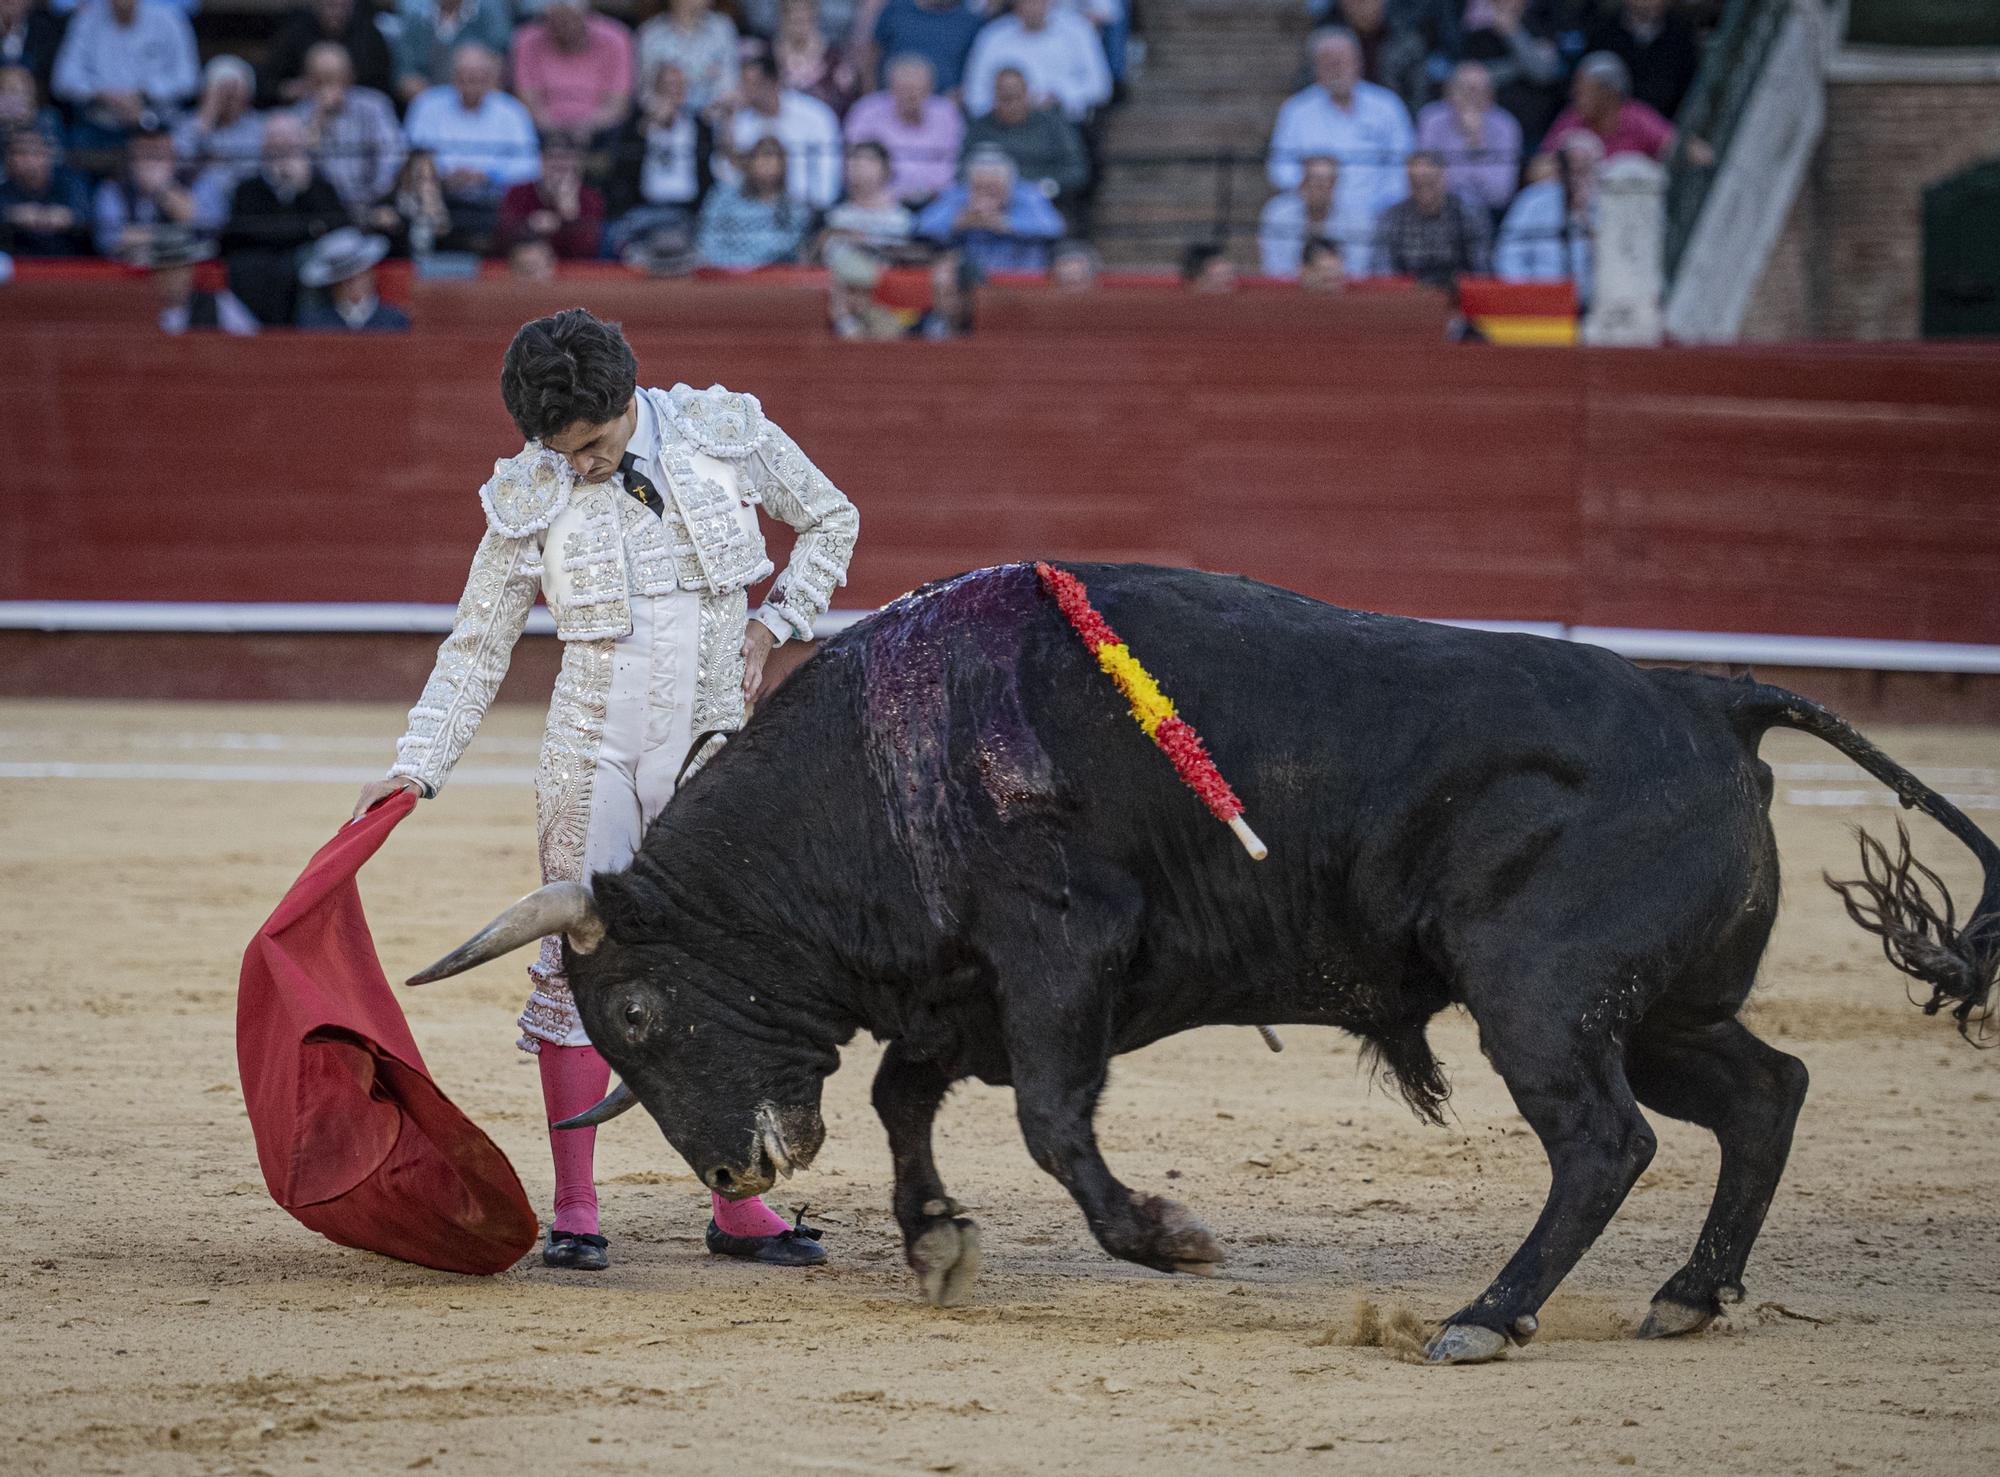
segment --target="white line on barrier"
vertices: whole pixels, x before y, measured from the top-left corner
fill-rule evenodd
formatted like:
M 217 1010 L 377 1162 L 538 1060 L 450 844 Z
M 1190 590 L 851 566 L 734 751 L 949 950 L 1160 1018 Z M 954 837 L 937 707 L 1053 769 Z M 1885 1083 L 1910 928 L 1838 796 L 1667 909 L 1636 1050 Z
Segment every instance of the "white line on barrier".
M 454 606 L 440 603 L 346 602 L 210 602 L 0 601 L 0 629 L 80 632 L 283 633 L 314 634 L 389 633 L 443 634 L 451 628 Z M 1491 630 L 1519 631 L 1598 644 L 1629 658 L 1666 661 L 1961 673 L 2000 673 L 2000 645 L 1562 625 L 1550 622 L 1443 620 L 1444 624 Z M 830 610 L 818 623 L 824 634 L 836 633 L 866 616 L 866 610 Z M 530 612 L 528 633 L 550 635 L 554 625 L 546 608 Z
M 211 782 L 359 784 L 383 776 L 385 766 L 307 765 L 303 766 L 52 761 L 0 762 L 0 780 L 155 780 Z M 532 785 L 537 772 L 529 768 L 467 766 L 454 770 L 451 781 L 455 786 Z
M 1784 792 L 1783 797 L 1787 804 L 1805 807 L 1870 808 L 1896 807 L 1899 803 L 1893 793 L 1886 790 L 1792 789 Z M 1942 797 L 1964 811 L 2000 811 L 2000 795 L 1946 794 Z

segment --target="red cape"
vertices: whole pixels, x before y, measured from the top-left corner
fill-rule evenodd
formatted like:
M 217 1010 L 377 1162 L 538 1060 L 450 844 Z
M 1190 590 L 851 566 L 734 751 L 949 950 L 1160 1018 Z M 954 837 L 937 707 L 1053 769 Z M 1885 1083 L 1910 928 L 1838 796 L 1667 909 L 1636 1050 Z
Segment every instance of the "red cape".
M 237 1024 L 238 1066 L 263 1174 L 273 1199 L 305 1225 L 341 1244 L 448 1271 L 491 1275 L 506 1269 L 534 1247 L 538 1222 L 508 1159 L 432 1082 L 375 953 L 354 876 L 417 802 L 404 791 L 343 828 L 315 856 L 246 950 L 240 979 Z

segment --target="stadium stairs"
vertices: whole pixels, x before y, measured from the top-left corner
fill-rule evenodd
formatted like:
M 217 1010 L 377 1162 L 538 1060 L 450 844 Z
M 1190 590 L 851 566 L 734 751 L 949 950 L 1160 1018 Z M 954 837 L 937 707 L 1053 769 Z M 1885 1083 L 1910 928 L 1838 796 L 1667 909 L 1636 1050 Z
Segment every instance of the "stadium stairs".
M 1147 52 L 1123 105 L 1112 113 L 1106 128 L 1093 234 L 1109 267 L 1125 269 L 1174 268 L 1186 244 L 1223 237 L 1239 267 L 1254 268 L 1256 219 L 1269 193 L 1261 158 L 1278 106 L 1299 84 L 1307 22 L 1301 0 L 1173 0 L 1145 11 Z

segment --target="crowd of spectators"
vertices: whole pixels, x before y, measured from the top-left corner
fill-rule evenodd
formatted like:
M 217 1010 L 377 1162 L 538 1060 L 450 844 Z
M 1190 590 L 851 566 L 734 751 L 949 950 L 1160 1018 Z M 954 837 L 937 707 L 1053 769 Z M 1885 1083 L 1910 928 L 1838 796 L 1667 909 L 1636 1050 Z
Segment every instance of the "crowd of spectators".
M 1495 274 L 1515 280 L 1574 279 L 1587 291 L 1597 176 L 1606 160 L 1632 153 L 1664 162 L 1679 147 L 1697 166 L 1713 160 L 1703 139 L 1682 140 L 1672 121 L 1694 84 L 1701 57 L 1698 7 L 1673 0 L 1309 0 L 1318 25 L 1309 42 L 1310 83 L 1282 104 L 1270 140 L 1266 169 L 1276 193 L 1264 207 L 1258 239 L 1265 274 L 1298 278 L 1309 256 L 1340 261 L 1339 277 L 1392 274 L 1445 285 L 1461 274 Z
M 193 0 L 0 0 L 0 250 L 19 256 L 98 255 L 149 268 L 174 282 L 219 253 L 229 285 L 189 314 L 176 288 L 162 321 L 375 322 L 373 314 L 335 312 L 337 279 L 305 281 L 316 244 L 347 228 L 334 268 L 380 252 L 426 259 L 500 256 L 524 276 L 547 277 L 561 261 L 610 257 L 659 271 L 819 261 L 831 243 L 893 265 L 950 254 L 954 275 L 1049 268 L 1052 246 L 1087 226 L 1097 124 L 1114 93 L 1127 16 L 1118 0 L 739 0 L 672 0 L 635 28 L 581 0 L 325 0 L 289 12 L 254 58 L 213 48 L 202 66 Z
M 363 288 L 343 288 L 387 254 L 433 259 L 499 256 L 526 277 L 548 277 L 562 261 L 611 258 L 656 271 L 824 262 L 857 291 L 882 271 L 948 257 L 933 282 L 949 295 L 994 272 L 1050 273 L 1066 288 L 1094 282 L 1098 263 L 1089 248 L 1099 127 L 1120 85 L 1131 19 L 1122 0 L 670 0 L 636 28 L 582 0 L 315 0 L 284 16 L 254 59 L 197 44 L 196 0 L 0 0 L 0 250 L 19 256 L 97 255 L 151 268 L 173 282 L 216 254 L 227 265 L 227 293 L 199 303 L 192 319 L 384 326 Z M 1698 14 L 1683 0 L 1306 0 L 1315 17 L 1305 86 L 1280 107 L 1266 157 L 1272 188 L 1257 242 L 1263 273 L 1329 290 L 1368 274 L 1447 282 L 1462 273 L 1587 279 L 1596 171 L 1622 152 L 1663 158 L 1680 144 L 1672 121 L 1699 68 Z M 1212 292 L 1236 285 L 1224 242 L 1195 241 L 1183 262 L 1188 283 Z M 341 232 L 330 262 L 314 248 Z

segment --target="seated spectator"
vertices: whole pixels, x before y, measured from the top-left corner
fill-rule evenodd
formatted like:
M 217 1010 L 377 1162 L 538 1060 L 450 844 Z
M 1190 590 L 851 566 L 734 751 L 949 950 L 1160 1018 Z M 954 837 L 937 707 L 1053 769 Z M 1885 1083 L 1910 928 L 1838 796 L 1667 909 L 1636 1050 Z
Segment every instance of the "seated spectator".
M 590 260 L 600 255 L 605 215 L 604 202 L 599 192 L 583 182 L 584 141 L 574 135 L 550 134 L 543 142 L 539 179 L 511 187 L 501 201 L 497 236 L 499 250 L 509 253 L 524 240 L 546 240 L 558 260 Z
M 859 94 L 858 71 L 839 42 L 829 41 L 821 27 L 820 0 L 782 0 L 779 25 L 770 42 L 783 87 L 817 98 L 839 115 L 844 114 Z
M 815 9 L 815 23 L 826 41 L 855 55 L 856 32 L 866 11 L 866 25 L 872 26 L 875 13 L 879 8 L 881 0 L 818 0 Z M 783 0 L 736 0 L 735 9 L 741 29 L 768 40 L 774 40 L 782 28 Z
M 88 186 L 81 176 L 58 163 L 54 142 L 35 129 L 18 129 L 8 138 L 5 153 L 5 177 L 0 182 L 0 249 L 22 258 L 78 256 L 87 250 L 89 198 Z
M 909 329 L 909 337 L 935 341 L 942 341 L 965 336 L 972 332 L 977 289 L 984 276 L 974 260 L 960 251 L 950 250 L 939 253 L 930 266 L 931 301 L 928 308 Z
M 1343 291 L 1348 280 L 1339 244 L 1328 239 L 1316 237 L 1306 242 L 1298 275 L 1300 287 L 1312 292 L 1333 293 Z
M 1360 45 L 1351 32 L 1333 27 L 1315 32 L 1309 43 L 1315 81 L 1281 106 L 1272 136 L 1267 171 L 1271 184 L 1286 191 L 1299 185 L 1305 158 L 1324 155 L 1339 161 L 1340 185 L 1336 206 L 1340 229 L 1336 232 L 1350 258 L 1350 270 L 1365 271 L 1364 257 L 1375 225 L 1382 212 L 1405 196 L 1406 188 L 1403 165 L 1414 145 L 1414 130 L 1407 109 L 1393 92 L 1362 79 Z
M 34 129 L 53 140 L 61 138 L 61 120 L 56 110 L 44 104 L 34 74 L 25 66 L 0 62 L 0 149 L 4 149 L 5 139 L 18 129 Z
M 1274 196 L 1262 209 L 1258 235 L 1261 270 L 1264 276 L 1281 279 L 1298 277 L 1305 247 L 1310 240 L 1332 237 L 1339 228 L 1335 204 L 1340 174 L 1339 162 L 1329 156 L 1318 156 L 1304 160 L 1303 173 L 1298 189 Z
M 891 162 L 891 187 L 899 199 L 912 204 L 923 204 L 949 186 L 955 178 L 966 126 L 958 107 L 935 92 L 932 63 L 923 56 L 911 52 L 891 61 L 886 89 L 858 100 L 846 116 L 845 131 L 848 145 L 874 141 L 884 148 Z
M 961 0 L 886 0 L 870 31 L 873 64 L 863 74 L 874 77 L 877 87 L 889 85 L 882 63 L 907 55 L 921 55 L 931 64 L 936 90 L 944 94 L 956 94 L 961 90 L 967 58 L 984 22 L 978 12 Z
M 317 169 L 335 188 L 358 223 L 388 194 L 401 170 L 407 149 L 392 103 L 384 92 L 356 85 L 348 54 L 338 43 L 322 42 L 309 49 L 304 65 L 308 91 L 292 112 L 304 124 Z
M 453 242 L 464 249 L 483 250 L 495 227 L 500 196 L 513 185 L 533 180 L 539 172 L 539 148 L 534 124 L 524 105 L 499 89 L 500 59 L 477 43 L 466 43 L 453 54 L 453 84 L 426 89 L 410 106 L 405 125 L 410 145 L 433 153 L 456 228 Z
M 267 107 L 303 101 L 313 87 L 305 72 L 308 55 L 317 44 L 334 43 L 346 49 L 354 79 L 361 86 L 386 95 L 395 88 L 394 69 L 387 42 L 374 17 L 372 0 L 310 0 L 309 4 L 287 15 L 269 49 L 261 76 L 260 97 Z
M 1487 0 L 1483 23 L 1467 31 L 1459 52 L 1464 59 L 1485 65 L 1494 84 L 1496 101 L 1520 124 L 1525 150 L 1535 149 L 1562 104 L 1562 58 L 1550 29 L 1529 15 L 1529 0 Z
M 285 112 L 271 115 L 266 122 L 263 159 L 259 172 L 241 182 L 234 195 L 230 217 L 222 237 L 230 288 L 265 326 L 291 326 L 297 309 L 297 256 L 302 248 L 349 223 L 347 208 L 334 187 L 313 168 L 305 126 L 292 114 Z
M 93 238 L 98 255 L 138 264 L 155 229 L 162 226 L 189 227 L 195 223 L 196 207 L 193 195 L 177 179 L 171 135 L 163 131 L 134 133 L 127 145 L 125 165 L 121 173 L 99 183 L 94 204 Z
M 1053 251 L 1050 276 L 1054 288 L 1067 293 L 1080 293 L 1095 290 L 1101 265 L 1097 253 L 1086 241 L 1068 240 L 1057 245 Z
M 548 0 L 540 19 L 520 26 L 512 36 L 511 65 L 514 91 L 542 131 L 559 130 L 595 139 L 623 125 L 632 107 L 635 58 L 632 34 L 622 22 L 594 11 L 587 0 Z
M 789 169 L 784 146 L 775 135 L 758 139 L 743 160 L 741 181 L 719 180 L 704 199 L 698 219 L 697 246 L 701 260 L 709 266 L 748 270 L 796 260 L 812 218 L 812 207 L 786 190 Z
M 1593 281 L 1593 212 L 1598 168 L 1603 158 L 1603 145 L 1596 135 L 1584 129 L 1570 132 L 1558 154 L 1540 156 L 1530 168 L 1530 182 L 1521 190 L 1501 225 L 1495 253 L 1495 275 L 1510 281 L 1575 281 L 1579 303 L 1587 306 Z
M 790 171 L 786 192 L 818 210 L 833 204 L 839 192 L 842 150 L 839 119 L 818 99 L 781 87 L 772 58 L 766 49 L 746 47 L 741 63 L 740 104 L 726 111 L 726 120 L 719 129 L 726 150 L 733 159 L 741 159 L 760 139 L 775 138 L 783 145 Z
M 315 294 L 300 312 L 298 325 L 302 330 L 345 332 L 407 332 L 411 325 L 405 312 L 381 301 L 377 292 L 374 268 L 390 251 L 390 242 L 383 236 L 345 227 L 328 233 L 308 251 L 298 273 L 301 285 Z
M 1631 81 L 1631 96 L 1669 119 L 1676 117 L 1700 67 L 1700 46 L 1692 22 L 1674 8 L 1670 0 L 1623 0 L 1613 14 L 1600 17 L 1585 35 L 1589 51 L 1616 54 L 1626 65 Z
M 676 62 L 661 62 L 645 89 L 646 102 L 615 144 L 611 207 L 614 218 L 609 245 L 613 254 L 622 256 L 628 244 L 665 229 L 688 230 L 712 182 L 711 161 L 714 145 L 709 125 L 687 105 L 687 81 Z
M 248 61 L 227 54 L 214 57 L 205 68 L 198 108 L 179 123 L 173 133 L 174 150 L 179 169 L 190 178 L 196 205 L 196 223 L 203 231 L 218 232 L 226 218 L 236 185 L 259 167 L 265 119 L 251 108 L 256 80 Z
M 516 243 L 507 256 L 510 272 L 516 279 L 542 284 L 554 282 L 557 272 L 557 258 L 551 243 L 537 238 Z
M 962 254 L 983 278 L 997 272 L 1039 273 L 1048 269 L 1051 245 L 1065 235 L 1064 221 L 1051 202 L 1037 189 L 1020 181 L 1010 158 L 995 148 L 974 153 L 967 161 L 964 181 L 947 189 L 919 215 L 918 234 Z
M 884 146 L 869 139 L 852 145 L 847 149 L 844 198 L 827 213 L 824 222 L 826 244 L 844 243 L 876 252 L 891 253 L 907 244 L 915 234 L 916 218 L 897 198 L 890 187 L 890 161 Z
M 453 234 L 453 223 L 434 156 L 424 150 L 410 151 L 389 197 L 370 211 L 369 224 L 373 230 L 389 235 L 393 255 L 412 257 L 427 256 Z
M 1075 202 L 1090 181 L 1089 161 L 1078 129 L 1055 107 L 1033 108 L 1027 81 L 1018 68 L 1006 67 L 994 75 L 992 111 L 974 120 L 966 131 L 965 153 L 991 146 L 1012 158 L 1019 176 L 1057 202 Z
M 496 55 L 508 54 L 512 30 L 511 0 L 398 0 L 392 62 L 397 97 L 406 105 L 428 88 L 450 82 L 453 51 L 462 44 L 479 44 Z
M 1421 151 L 1412 154 L 1407 163 L 1408 198 L 1387 209 L 1380 219 L 1370 254 L 1370 271 L 1377 276 L 1410 276 L 1427 285 L 1448 286 L 1461 274 L 1483 275 L 1490 271 L 1492 231 L 1488 212 L 1451 193 L 1446 186 L 1443 161 L 1434 153 Z
M 1181 276 L 1184 284 L 1193 291 L 1216 294 L 1233 292 L 1239 285 L 1234 265 L 1221 245 L 1211 242 L 1190 244 L 1183 253 Z
M 739 36 L 733 21 L 713 9 L 712 0 L 668 0 L 667 8 L 640 27 L 638 35 L 638 75 L 642 80 L 654 77 L 661 63 L 671 61 L 679 68 L 687 83 L 688 107 L 704 115 L 716 103 L 735 94 L 739 87 Z
M 1430 90 L 1424 67 L 1429 46 L 1411 11 L 1415 8 L 1406 4 L 1393 13 L 1386 0 L 1339 0 L 1327 9 L 1326 21 L 1353 32 L 1361 49 L 1361 76 L 1395 93 L 1410 110 L 1419 105 Z
M 1597 52 L 1583 58 L 1573 81 L 1572 104 L 1553 121 L 1543 142 L 1544 151 L 1561 151 L 1569 135 L 1580 130 L 1595 133 L 1602 144 L 1607 158 L 1630 152 L 1663 161 L 1672 150 L 1677 135 L 1672 124 L 1652 107 L 1629 97 L 1629 76 L 1622 60 L 1609 53 Z
M 162 227 L 153 234 L 138 262 L 148 270 L 160 304 L 158 324 L 162 332 L 175 337 L 190 332 L 217 331 L 236 336 L 255 335 L 260 325 L 245 305 L 224 286 L 203 286 L 197 281 L 196 266 L 212 259 L 216 252 L 212 241 L 184 227 Z
M 1495 102 L 1491 76 L 1479 62 L 1462 62 L 1454 69 L 1441 100 L 1425 106 L 1418 120 L 1416 148 L 1433 152 L 1445 161 L 1447 187 L 1455 194 L 1497 216 L 1512 199 L 1521 177 L 1521 135 L 1519 123 Z
M 23 67 L 31 74 L 40 93 L 46 95 L 49 91 L 64 29 L 63 20 L 42 0 L 0 0 L 0 65 Z
M 168 126 L 197 92 L 200 70 L 194 35 L 185 14 L 160 0 L 86 0 L 71 18 L 55 63 L 51 94 L 76 112 L 70 143 L 77 150 L 119 149 L 132 131 Z
M 967 113 L 975 117 L 992 111 L 994 80 L 1000 70 L 1011 66 L 1026 77 L 1034 107 L 1058 107 L 1071 121 L 1082 123 L 1111 97 L 1112 81 L 1104 48 L 1092 24 L 1071 10 L 1054 10 L 1052 0 L 1015 0 L 1012 12 L 993 21 L 980 32 L 965 63 L 964 102 Z

